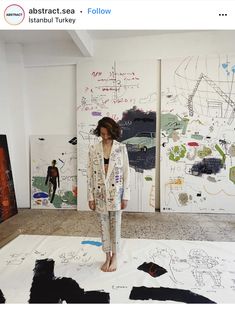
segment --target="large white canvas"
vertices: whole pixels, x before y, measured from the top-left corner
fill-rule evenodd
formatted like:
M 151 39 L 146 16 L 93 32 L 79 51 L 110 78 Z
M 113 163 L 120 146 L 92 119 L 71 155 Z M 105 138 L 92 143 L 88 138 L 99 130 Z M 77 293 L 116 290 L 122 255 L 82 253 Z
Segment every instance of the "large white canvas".
M 100 238 L 27 235 L 21 235 L 0 250 L 0 287 L 7 303 L 27 303 L 29 299 L 36 260 L 50 259 L 54 260 L 54 278 L 70 278 L 76 281 L 79 286 L 86 291 L 103 291 L 110 294 L 110 303 L 176 303 L 176 297 L 180 298 L 177 303 L 195 301 L 193 293 L 204 297 L 215 303 L 226 304 L 235 302 L 234 285 L 235 262 L 234 258 L 235 252 L 235 242 L 220 242 L 142 239 L 122 239 L 118 270 L 110 273 L 104 273 L 99 269 L 105 257 L 100 246 Z M 143 301 L 139 299 L 130 299 L 131 291 L 142 288 L 148 289 L 153 288 L 154 292 L 152 296 L 155 300 L 147 298 Z M 152 263 L 147 272 L 138 268 L 145 263 Z M 154 264 L 162 268 L 155 269 Z
M 155 113 L 156 119 L 156 112 L 157 96 L 156 92 L 157 78 L 157 65 L 156 61 L 147 61 L 89 61 L 78 64 L 77 69 L 78 96 L 77 105 L 78 168 L 78 191 L 82 194 L 78 194 L 78 210 L 88 210 L 87 195 L 87 180 L 86 175 L 88 148 L 90 145 L 99 141 L 92 133 L 96 126 L 99 119 L 106 116 L 113 118 L 117 122 L 122 121 L 122 128 L 126 132 L 134 126 L 132 121 L 128 120 L 124 120 L 124 115 L 128 110 L 131 115 L 144 114 L 146 118 Z M 146 154 L 140 154 L 140 158 L 135 159 L 138 155 L 131 153 L 128 148 L 131 170 L 131 199 L 126 210 L 140 212 L 155 212 L 155 155 L 156 143 L 155 139 L 151 139 L 151 150 L 147 149 L 145 160 L 143 156 Z M 149 130 L 148 121 L 143 126 L 144 132 Z M 151 130 L 156 132 L 156 126 Z
M 217 55 L 213 56 L 193 56 L 180 59 L 162 59 L 161 72 L 161 168 L 161 211 L 178 212 L 213 213 L 234 213 L 235 183 L 235 123 L 234 119 L 235 101 L 234 75 L 235 71 L 235 57 L 226 55 Z
M 38 135 L 36 136 L 31 136 L 30 140 L 31 156 L 31 207 L 35 209 L 77 209 L 77 155 L 76 139 L 74 136 L 54 135 Z M 59 169 L 60 183 L 60 187 L 56 187 L 55 198 L 51 204 L 48 194 L 48 184 L 45 185 L 47 174 L 47 170 L 53 160 L 57 161 L 56 167 Z

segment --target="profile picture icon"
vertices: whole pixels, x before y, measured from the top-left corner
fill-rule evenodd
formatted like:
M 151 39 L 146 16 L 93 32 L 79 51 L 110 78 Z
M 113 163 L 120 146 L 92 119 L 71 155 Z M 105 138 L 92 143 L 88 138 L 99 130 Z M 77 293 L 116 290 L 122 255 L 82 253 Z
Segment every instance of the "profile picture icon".
M 20 5 L 16 4 L 12 4 L 8 6 L 7 7 L 4 12 L 4 17 L 7 23 L 11 25 L 19 25 L 23 21 L 25 17 L 25 13 L 23 8 Z

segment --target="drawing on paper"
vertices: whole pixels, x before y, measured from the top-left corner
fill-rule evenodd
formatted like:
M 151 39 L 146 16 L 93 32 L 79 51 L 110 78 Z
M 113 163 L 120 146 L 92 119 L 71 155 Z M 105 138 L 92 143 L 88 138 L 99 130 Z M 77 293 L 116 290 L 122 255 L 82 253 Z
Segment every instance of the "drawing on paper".
M 155 211 L 155 195 L 152 191 L 155 183 L 155 164 L 156 142 L 156 105 L 157 101 L 156 88 L 156 61 L 124 62 L 94 62 L 90 61 L 79 66 L 78 75 L 78 93 L 77 116 L 78 156 L 78 189 L 85 193 L 78 196 L 78 210 L 88 210 L 86 195 L 86 169 L 87 165 L 88 149 L 90 145 L 98 142 L 100 140 L 93 133 L 98 121 L 103 117 L 110 117 L 120 124 L 122 131 L 122 135 L 120 141 L 126 144 L 130 163 L 131 173 L 131 199 L 128 205 L 128 211 L 152 212 Z M 148 174 L 148 180 L 145 179 Z M 151 194 L 151 203 L 149 198 Z
M 75 209 L 77 202 L 77 174 L 76 176 L 77 158 L 76 149 L 77 141 L 77 137 L 62 136 L 57 135 L 53 136 L 31 136 L 31 179 L 32 183 L 31 194 L 31 202 L 32 208 L 55 209 L 55 208 L 60 209 L 64 208 L 69 209 Z
M 100 271 L 104 256 L 103 252 L 95 245 L 89 245 L 85 242 L 98 244 L 99 238 L 26 235 L 21 235 L 0 250 L 1 263 L 0 268 L 0 302 L 13 303 L 56 303 L 60 302 L 71 303 L 101 302 L 120 303 L 138 303 L 144 300 L 149 303 L 163 302 L 202 303 L 234 303 L 235 277 L 235 248 L 233 242 L 220 242 L 142 239 L 123 239 L 121 245 L 122 254 L 120 258 L 118 270 L 107 277 L 107 273 Z M 12 280 L 12 278 L 23 278 L 23 280 Z
M 235 125 L 235 90 L 234 85 L 235 63 L 235 56 L 219 55 L 217 56 L 209 56 L 187 57 L 183 59 L 162 60 L 162 83 L 161 132 L 161 211 L 180 212 L 215 213 L 235 213 L 234 200 L 235 195 L 234 177 L 235 163 L 235 141 L 234 137 Z

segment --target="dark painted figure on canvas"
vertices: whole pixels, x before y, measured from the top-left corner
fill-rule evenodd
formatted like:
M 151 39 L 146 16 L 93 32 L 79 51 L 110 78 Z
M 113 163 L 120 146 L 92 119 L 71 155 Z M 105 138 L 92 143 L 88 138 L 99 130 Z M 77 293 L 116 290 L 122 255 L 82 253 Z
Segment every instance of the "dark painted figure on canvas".
M 57 183 L 58 183 L 58 187 L 60 187 L 60 183 L 59 174 L 58 168 L 54 165 L 56 165 L 56 160 L 53 160 L 52 163 L 52 165 L 48 167 L 47 172 L 47 174 L 45 184 L 46 186 L 48 183 L 49 189 L 49 191 L 48 191 L 50 199 L 50 202 L 53 203 L 54 198 L 57 187 Z

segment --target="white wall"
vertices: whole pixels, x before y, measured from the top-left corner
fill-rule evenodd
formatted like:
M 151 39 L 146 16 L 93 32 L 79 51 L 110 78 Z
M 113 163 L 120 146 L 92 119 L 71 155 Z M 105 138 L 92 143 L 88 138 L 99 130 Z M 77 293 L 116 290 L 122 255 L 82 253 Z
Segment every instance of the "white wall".
M 12 44 L 9 46 L 1 44 L 1 68 L 0 72 L 1 94 L 0 130 L 1 133 L 7 135 L 10 158 L 18 207 L 29 204 L 29 180 L 28 176 L 29 172 L 27 136 L 25 134 L 25 118 L 24 114 L 25 110 L 24 105 L 24 70 L 22 56 L 22 49 L 20 44 Z
M 8 91 L 7 72 L 7 64 L 6 55 L 5 44 L 0 42 L 0 93 L 1 97 L 0 102 L 0 133 L 2 134 L 6 134 L 8 130 L 9 124 L 9 114 L 7 96 Z
M 28 139 L 30 134 L 76 134 L 76 83 L 75 64 L 80 62 L 84 60 L 73 44 L 66 42 L 59 49 L 57 44 L 48 43 L 38 44 L 25 44 L 22 49 L 21 45 L 8 44 L 0 43 L 0 131 L 7 134 L 18 203 L 18 207 L 29 207 L 29 174 Z M 191 55 L 197 55 L 226 53 L 235 53 L 235 31 L 202 31 L 183 33 L 175 33 L 152 36 L 118 39 L 111 39 L 97 40 L 94 45 L 94 59 L 116 59 L 121 60 L 158 59 L 172 57 L 179 57 Z M 160 105 L 157 101 L 158 114 L 160 111 Z M 158 89 L 160 96 L 160 80 L 159 78 Z
M 235 46 L 234 42 L 235 38 L 235 30 L 229 30 L 227 31 L 191 31 L 184 33 L 177 33 L 163 34 L 155 36 L 136 37 L 123 39 L 101 40 L 97 40 L 93 50 L 95 50 L 94 57 L 97 58 L 119 58 L 123 60 L 140 59 L 159 59 L 173 57 L 180 57 L 194 55 L 217 54 L 225 52 L 235 52 Z
M 41 66 L 62 65 L 75 64 L 80 56 L 81 58 L 81 54 L 74 43 L 66 41 L 63 42 L 59 41 L 54 42 L 34 43 L 24 45 L 23 50 L 24 58 L 24 62 L 25 66 Z
M 58 134 L 71 135 L 76 135 L 76 65 L 63 65 L 60 66 L 25 67 L 25 98 L 27 114 L 27 118 L 29 123 L 28 134 L 31 135 L 54 135 Z
M 26 67 L 24 71 L 25 77 L 25 110 L 27 114 L 27 118 L 28 126 L 26 134 L 29 139 L 29 135 L 72 135 L 76 136 L 76 65 L 62 65 L 60 66 L 50 66 Z M 30 175 L 24 175 L 30 179 Z
M 33 67 L 29 67 L 25 68 L 23 48 L 21 44 L 5 44 L 0 41 L 0 134 L 6 134 L 7 136 L 12 169 L 18 208 L 30 208 L 30 179 L 29 136 L 36 134 L 61 134 L 76 135 L 76 64 L 71 65 L 49 66 Z M 43 59 L 43 53 L 41 49 L 41 56 Z

